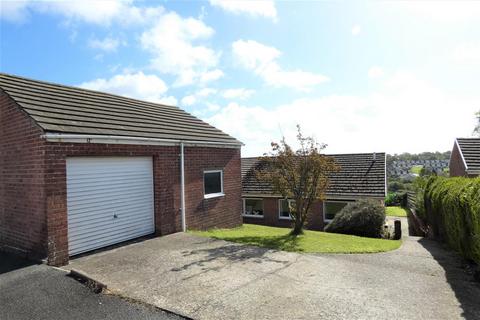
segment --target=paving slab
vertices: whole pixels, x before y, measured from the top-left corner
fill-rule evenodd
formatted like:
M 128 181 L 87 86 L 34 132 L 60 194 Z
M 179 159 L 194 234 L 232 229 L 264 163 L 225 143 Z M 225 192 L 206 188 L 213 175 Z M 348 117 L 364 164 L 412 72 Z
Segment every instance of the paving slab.
M 374 254 L 302 254 L 272 250 L 201 237 L 185 233 L 177 234 L 151 239 L 74 259 L 65 268 L 79 270 L 106 284 L 115 293 L 135 299 L 197 319 L 310 319 L 314 318 L 341 319 L 480 319 L 480 285 L 474 282 L 464 271 L 459 257 L 436 242 L 421 238 L 405 237 L 401 248 L 391 252 Z

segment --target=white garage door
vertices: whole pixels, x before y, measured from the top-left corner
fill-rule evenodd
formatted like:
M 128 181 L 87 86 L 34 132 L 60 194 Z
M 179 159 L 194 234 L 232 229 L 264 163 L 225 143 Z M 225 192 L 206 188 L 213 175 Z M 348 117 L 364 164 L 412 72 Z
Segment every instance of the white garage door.
M 69 254 L 73 255 L 110 245 L 149 234 L 154 232 L 153 181 L 152 157 L 76 157 L 67 159 L 67 198 Z

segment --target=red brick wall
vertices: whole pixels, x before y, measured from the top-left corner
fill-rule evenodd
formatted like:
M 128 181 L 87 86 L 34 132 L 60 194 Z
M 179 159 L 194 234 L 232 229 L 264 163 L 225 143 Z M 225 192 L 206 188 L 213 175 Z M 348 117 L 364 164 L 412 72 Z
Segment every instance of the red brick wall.
M 66 193 L 66 158 L 75 156 L 152 156 L 154 165 L 154 199 L 156 234 L 163 235 L 181 231 L 180 202 L 180 171 L 179 162 L 180 148 L 171 146 L 124 145 L 114 144 L 59 143 L 50 142 L 46 144 L 46 190 L 48 225 L 48 262 L 57 265 L 68 263 L 68 235 Z M 204 229 L 214 227 L 233 227 L 241 224 L 241 190 L 240 167 L 240 149 L 185 147 L 185 172 L 187 229 Z M 203 170 L 224 169 L 224 185 L 225 197 L 205 200 L 203 192 Z
M 449 165 L 449 173 L 451 177 L 460 176 L 466 176 L 466 169 L 464 164 L 459 150 L 456 143 L 455 143 L 452 151 L 451 158 Z
M 44 190 L 44 144 L 40 137 L 42 130 L 4 93 L 0 91 L 0 246 L 7 250 L 19 251 L 35 258 L 45 257 L 46 253 L 45 195 Z
M 278 227 L 291 227 L 293 223 L 289 220 L 283 219 L 279 219 L 279 198 L 263 198 L 264 212 L 263 218 L 243 217 L 243 222 L 249 224 L 257 224 Z M 313 230 L 323 230 L 324 225 L 323 218 L 323 205 L 321 201 L 314 202 L 314 204 L 307 218 L 306 228 Z
M 66 158 L 72 156 L 152 156 L 154 161 L 155 225 L 157 234 L 162 235 L 181 231 L 180 202 L 180 171 L 179 162 L 180 148 L 172 146 L 160 146 L 45 142 L 41 137 L 43 131 L 6 95 L 0 92 L 0 246 L 5 249 L 17 249 L 36 258 L 47 257 L 50 264 L 59 265 L 68 263 L 68 235 L 66 193 Z M 233 227 L 242 224 L 241 205 L 240 149 L 222 148 L 185 147 L 185 167 L 187 228 L 192 229 L 205 229 L 213 227 Z M 204 199 L 203 188 L 203 170 L 224 169 L 224 196 L 211 199 Z
M 195 229 L 206 229 L 214 227 L 223 227 L 227 228 L 237 226 L 242 223 L 241 213 L 242 209 L 241 190 L 240 149 L 185 147 L 185 170 L 187 227 Z M 208 199 L 204 199 L 203 170 L 216 170 L 222 168 L 224 179 L 224 190 L 225 196 Z

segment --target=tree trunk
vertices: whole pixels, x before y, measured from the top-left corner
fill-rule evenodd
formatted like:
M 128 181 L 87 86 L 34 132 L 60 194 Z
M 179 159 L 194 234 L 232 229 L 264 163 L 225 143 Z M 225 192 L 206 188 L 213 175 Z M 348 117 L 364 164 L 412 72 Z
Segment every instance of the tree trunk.
M 292 235 L 296 236 L 304 233 L 303 232 L 304 221 L 301 215 L 299 216 L 297 216 L 295 221 L 294 223 L 294 227 L 291 232 Z

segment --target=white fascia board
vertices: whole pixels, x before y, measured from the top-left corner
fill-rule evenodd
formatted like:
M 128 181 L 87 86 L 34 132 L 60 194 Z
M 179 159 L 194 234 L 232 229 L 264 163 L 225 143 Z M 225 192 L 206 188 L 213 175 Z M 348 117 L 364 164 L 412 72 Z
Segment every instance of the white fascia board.
M 118 144 L 141 145 L 179 146 L 182 142 L 185 146 L 206 147 L 231 148 L 241 148 L 242 144 L 238 143 L 218 142 L 201 142 L 184 140 L 164 139 L 155 138 L 137 137 L 124 136 L 102 135 L 67 134 L 47 133 L 41 136 L 50 142 L 84 143 L 105 144 Z

